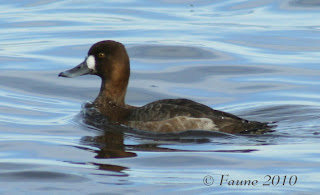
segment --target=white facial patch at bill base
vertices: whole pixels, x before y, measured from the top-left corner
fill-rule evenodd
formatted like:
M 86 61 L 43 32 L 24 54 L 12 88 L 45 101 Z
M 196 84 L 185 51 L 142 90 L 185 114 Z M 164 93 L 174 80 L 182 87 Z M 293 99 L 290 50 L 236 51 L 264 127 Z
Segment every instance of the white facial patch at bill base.
M 89 55 L 86 60 L 86 63 L 89 69 L 95 70 L 95 57 L 93 55 Z

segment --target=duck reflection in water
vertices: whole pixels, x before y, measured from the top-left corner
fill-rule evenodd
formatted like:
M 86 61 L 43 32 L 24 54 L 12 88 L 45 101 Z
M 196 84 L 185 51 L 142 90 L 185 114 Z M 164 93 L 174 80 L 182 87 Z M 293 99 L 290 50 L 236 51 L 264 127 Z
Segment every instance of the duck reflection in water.
M 137 154 L 133 152 L 128 152 L 125 150 L 124 139 L 124 132 L 109 123 L 102 123 L 96 124 L 97 119 L 100 123 L 99 118 L 92 119 L 92 114 L 91 117 L 78 117 L 84 124 L 86 126 L 90 128 L 97 128 L 98 136 L 86 136 L 81 138 L 81 144 L 86 145 L 92 146 L 98 149 L 89 149 L 96 154 L 95 158 L 100 159 L 126 158 L 133 157 L 137 156 Z M 119 172 L 123 173 L 123 171 L 129 169 L 128 167 L 117 165 L 112 164 L 96 163 L 91 164 L 98 166 L 102 170 L 110 171 L 115 172 Z

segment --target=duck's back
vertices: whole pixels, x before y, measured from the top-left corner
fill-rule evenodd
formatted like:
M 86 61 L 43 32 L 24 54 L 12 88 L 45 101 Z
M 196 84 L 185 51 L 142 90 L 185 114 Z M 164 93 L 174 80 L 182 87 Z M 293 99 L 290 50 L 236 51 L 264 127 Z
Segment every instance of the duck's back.
M 252 121 L 251 122 L 236 116 L 232 114 L 216 110 L 202 104 L 186 99 L 165 99 L 150 103 L 142 107 L 134 108 L 131 111 L 128 117 L 128 126 L 139 129 L 164 133 L 173 132 L 177 132 L 189 130 L 201 130 L 220 131 L 228 133 L 240 133 L 240 132 L 257 130 L 266 128 L 268 126 L 264 123 Z

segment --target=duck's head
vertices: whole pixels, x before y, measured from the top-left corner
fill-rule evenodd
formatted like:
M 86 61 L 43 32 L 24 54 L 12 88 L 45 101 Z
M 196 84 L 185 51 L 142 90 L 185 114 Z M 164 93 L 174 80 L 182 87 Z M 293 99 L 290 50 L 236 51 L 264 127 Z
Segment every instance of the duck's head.
M 103 81 L 128 81 L 130 73 L 129 58 L 125 48 L 121 43 L 115 41 L 108 40 L 102 41 L 96 43 L 92 46 L 88 52 L 88 56 L 86 57 L 84 61 L 77 66 L 69 70 L 60 73 L 59 76 L 72 78 L 73 77 L 90 74 L 97 75 L 101 77 Z

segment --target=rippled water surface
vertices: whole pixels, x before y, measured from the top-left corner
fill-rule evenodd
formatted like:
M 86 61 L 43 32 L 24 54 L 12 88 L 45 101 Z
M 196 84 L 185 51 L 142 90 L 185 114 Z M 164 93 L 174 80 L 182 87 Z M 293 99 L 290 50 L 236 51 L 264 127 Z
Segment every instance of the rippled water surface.
M 320 168 L 319 152 L 320 120 L 320 65 L 320 3 L 316 0 L 240 0 L 199 0 L 154 0 L 150 1 L 134 0 L 113 1 L 39 0 L 13 1 L 1 2 L 0 9 L 0 87 L 0 194 L 128 194 L 143 193 L 174 194 L 253 193 L 287 193 L 292 194 L 315 193 L 319 192 Z M 262 135 L 195 134 L 191 132 L 179 135 L 157 136 L 111 129 L 102 131 L 83 122 L 80 112 L 82 103 L 93 100 L 97 95 L 101 81 L 92 75 L 72 79 L 58 78 L 58 73 L 81 63 L 92 43 L 107 39 L 116 40 L 125 44 L 131 59 L 131 78 L 126 99 L 129 104 L 140 105 L 163 98 L 188 98 L 248 119 L 267 122 L 276 121 L 275 131 Z M 237 180 L 258 180 L 246 185 L 236 186 Z

